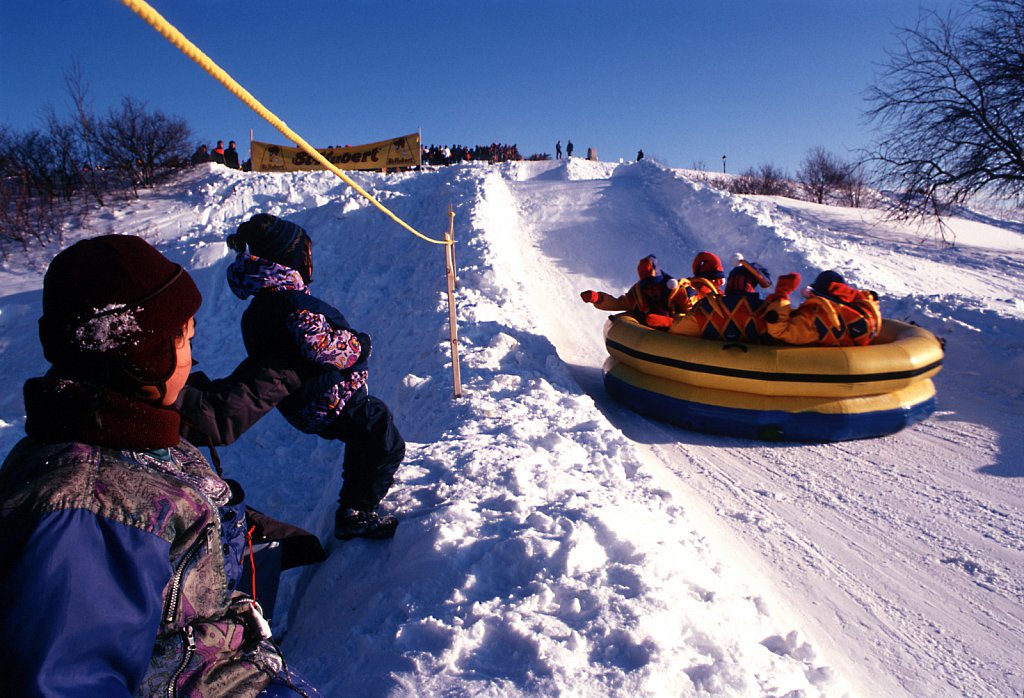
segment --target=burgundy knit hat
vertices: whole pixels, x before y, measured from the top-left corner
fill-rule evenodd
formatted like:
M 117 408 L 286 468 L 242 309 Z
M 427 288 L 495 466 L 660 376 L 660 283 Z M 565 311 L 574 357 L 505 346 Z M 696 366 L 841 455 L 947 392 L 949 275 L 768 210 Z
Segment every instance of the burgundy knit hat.
M 78 372 L 101 374 L 117 367 L 142 384 L 160 384 L 174 372 L 176 361 L 173 340 L 201 305 L 201 296 L 191 277 L 181 266 L 170 261 L 142 238 L 125 235 L 107 235 L 77 242 L 53 259 L 43 279 L 43 314 L 39 322 L 40 339 L 46 360 L 59 367 L 73 368 Z

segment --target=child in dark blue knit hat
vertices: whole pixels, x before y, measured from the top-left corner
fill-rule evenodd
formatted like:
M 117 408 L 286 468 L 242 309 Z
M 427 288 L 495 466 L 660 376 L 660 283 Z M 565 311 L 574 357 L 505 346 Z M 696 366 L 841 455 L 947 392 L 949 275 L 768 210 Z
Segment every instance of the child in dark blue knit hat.
M 398 524 L 396 517 L 375 511 L 393 483 L 395 473 L 405 454 L 405 444 L 385 403 L 367 393 L 368 361 L 371 350 L 370 337 L 353 329 L 340 311 L 312 295 L 307 286 L 312 280 L 311 241 L 303 227 L 268 214 L 258 214 L 241 224 L 227 242 L 239 254 L 226 271 L 230 288 L 241 299 L 253 297 L 241 320 L 242 337 L 250 359 L 260 365 L 292 368 L 302 380 L 302 386 L 276 404 L 283 417 L 301 431 L 344 442 L 343 481 L 339 494 L 334 533 L 338 539 L 392 537 Z
M 873 291 L 856 289 L 846 283 L 843 276 L 837 270 L 825 270 L 818 274 L 814 282 L 800 291 L 805 301 L 796 309 L 791 306 L 789 296 L 800 285 L 801 277 L 797 272 L 780 277 L 775 293 L 767 297 L 763 312 L 767 331 L 773 338 L 793 345 L 836 346 L 863 346 L 871 343 L 877 336 L 882 324 L 882 317 L 877 296 Z

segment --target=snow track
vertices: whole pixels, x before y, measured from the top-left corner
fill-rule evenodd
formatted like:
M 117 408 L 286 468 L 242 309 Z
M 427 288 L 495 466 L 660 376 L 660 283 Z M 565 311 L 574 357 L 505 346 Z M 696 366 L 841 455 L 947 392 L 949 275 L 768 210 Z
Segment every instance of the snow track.
M 1024 643 L 1024 558 L 1020 523 L 1023 519 L 1021 478 L 994 478 L 983 471 L 1008 446 L 1010 456 L 1021 448 L 1008 419 L 1001 433 L 943 411 L 917 427 L 882 439 L 821 445 L 771 445 L 691 433 L 629 414 L 605 397 L 597 374 L 605 355 L 601 333 L 603 314 L 577 300 L 584 288 L 620 293 L 632 283 L 635 260 L 654 252 L 668 272 L 683 276 L 694 253 L 709 248 L 726 260 L 734 250 L 765 263 L 776 275 L 856 259 L 851 277 L 880 282 L 892 276 L 900 283 L 892 290 L 904 294 L 917 278 L 900 269 L 907 259 L 891 253 L 907 241 L 881 224 L 809 211 L 804 221 L 796 204 L 780 214 L 769 202 L 732 199 L 661 170 L 631 168 L 622 178 L 580 173 L 557 185 L 528 180 L 510 183 L 521 222 L 519 243 L 525 266 L 534 270 L 524 281 L 540 327 L 611 422 L 637 443 L 649 447 L 652 466 L 675 474 L 697 508 L 705 508 L 737 546 L 752 550 L 760 571 L 828 658 L 867 695 L 1019 695 L 1024 689 L 1020 665 Z M 945 377 L 965 358 L 953 351 L 938 381 L 941 402 Z M 949 259 L 921 260 L 922 275 L 932 274 Z M 967 249 L 961 254 L 983 259 L 992 252 Z M 836 238 L 835 246 L 822 249 L 819 236 Z M 902 312 L 914 311 L 913 302 L 898 306 Z M 914 318 L 928 326 L 919 308 Z M 941 334 L 949 320 L 932 328 Z M 803 230 L 819 239 L 802 239 Z

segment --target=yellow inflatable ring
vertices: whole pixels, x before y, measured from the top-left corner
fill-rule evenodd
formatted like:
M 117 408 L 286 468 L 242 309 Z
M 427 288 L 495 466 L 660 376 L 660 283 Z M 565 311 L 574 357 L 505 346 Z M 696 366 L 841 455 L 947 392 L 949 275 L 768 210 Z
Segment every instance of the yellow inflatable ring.
M 943 349 L 936 337 L 921 327 L 893 320 L 884 320 L 879 336 L 872 345 L 860 347 L 817 347 L 731 343 L 673 334 L 648 328 L 625 314 L 610 318 L 605 327 L 606 348 L 613 358 L 646 374 L 699 387 L 770 396 L 844 397 L 885 393 L 899 390 L 938 373 L 943 362 Z
M 931 378 L 942 368 L 943 348 L 934 335 L 914 325 L 885 320 L 878 343 L 863 347 L 805 347 L 736 344 L 670 334 L 644 327 L 627 315 L 612 316 L 604 329 L 609 356 L 604 365 L 604 383 L 610 395 L 640 413 L 694 430 L 760 439 L 821 442 L 873 437 L 892 433 L 928 417 L 935 410 L 935 388 Z

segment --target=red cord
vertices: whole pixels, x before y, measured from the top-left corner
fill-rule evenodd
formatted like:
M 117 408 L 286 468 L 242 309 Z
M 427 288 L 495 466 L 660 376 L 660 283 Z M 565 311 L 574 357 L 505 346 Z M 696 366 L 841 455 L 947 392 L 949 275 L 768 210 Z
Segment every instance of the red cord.
M 256 568 L 254 558 L 252 536 L 256 527 L 254 524 L 246 533 L 249 549 L 250 564 L 252 569 L 251 590 L 252 599 L 256 599 Z

